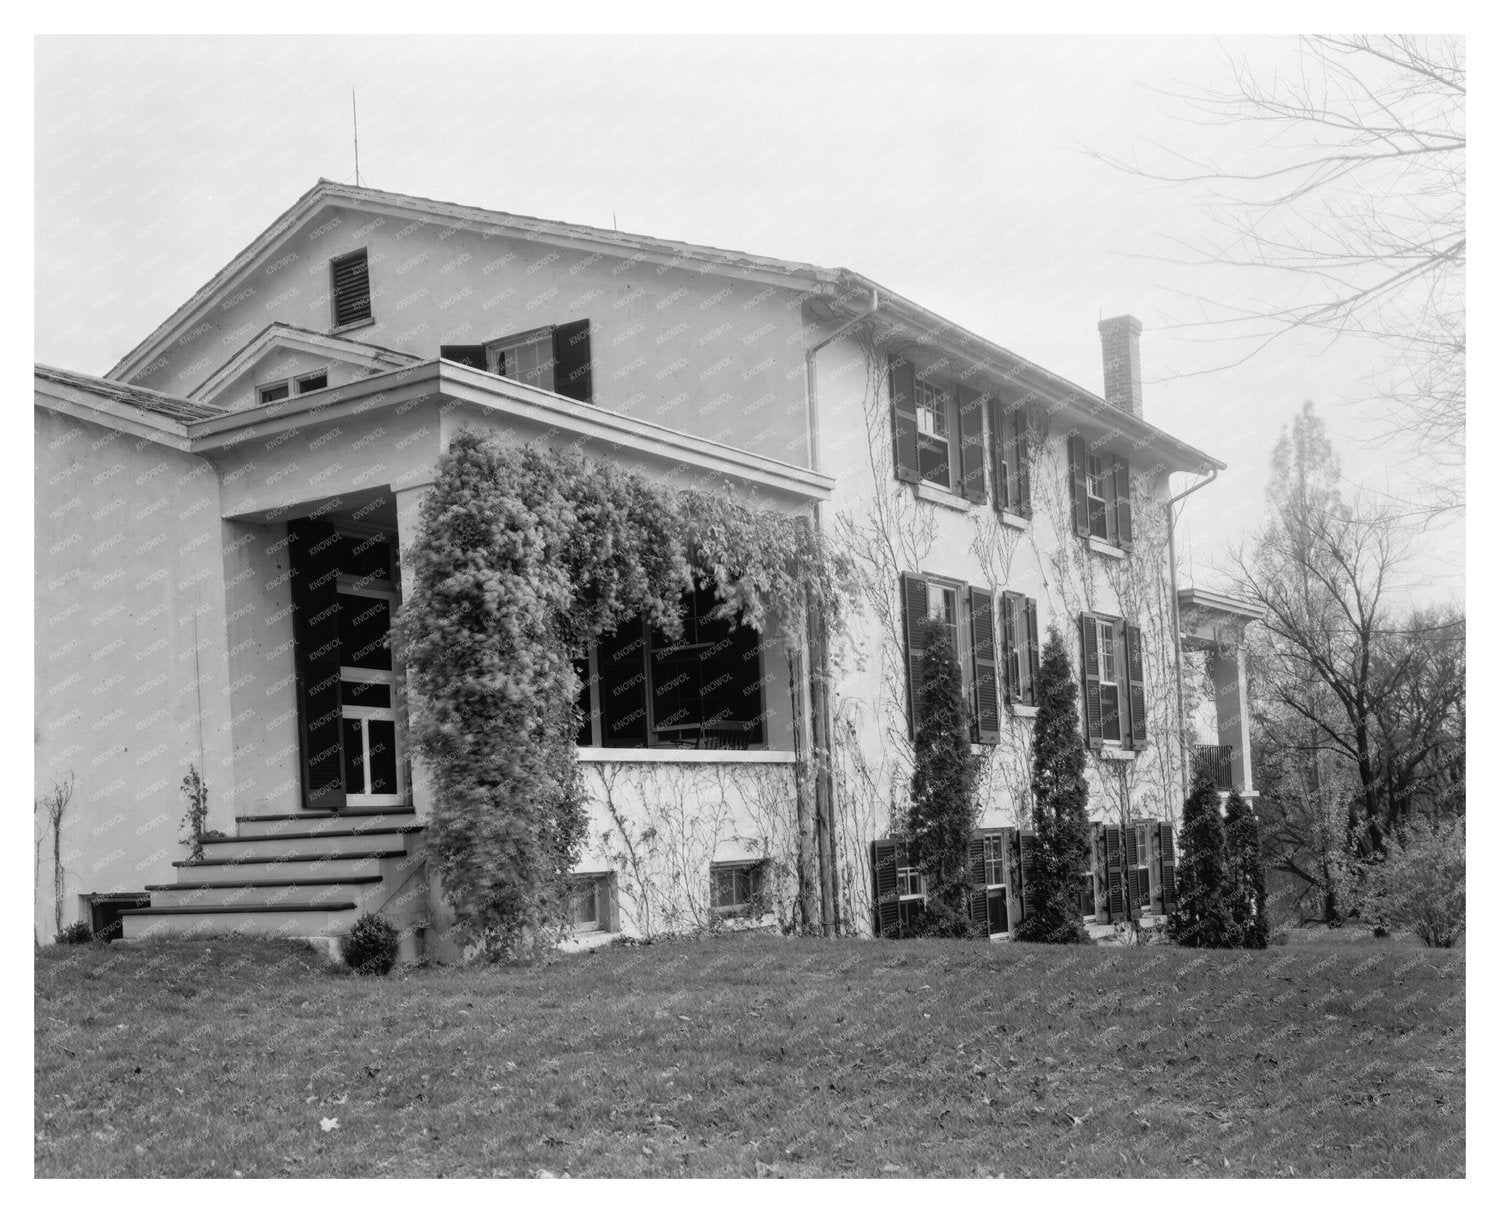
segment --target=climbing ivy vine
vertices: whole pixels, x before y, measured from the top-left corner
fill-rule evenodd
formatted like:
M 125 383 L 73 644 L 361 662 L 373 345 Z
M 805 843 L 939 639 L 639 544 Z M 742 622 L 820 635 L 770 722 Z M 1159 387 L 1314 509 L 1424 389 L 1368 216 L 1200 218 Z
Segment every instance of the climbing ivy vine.
M 681 597 L 695 585 L 714 588 L 719 617 L 762 631 L 774 617 L 795 640 L 813 616 L 840 625 L 848 570 L 800 516 L 756 507 L 725 492 L 677 491 L 573 451 L 509 446 L 497 438 L 466 429 L 455 435 L 422 506 L 416 541 L 407 552 L 415 586 L 397 616 L 396 635 L 406 660 L 412 701 L 412 743 L 431 774 L 434 795 L 427 850 L 464 941 L 488 956 L 516 956 L 557 937 L 566 926 L 567 873 L 576 861 L 587 829 L 586 803 L 577 765 L 579 679 L 572 664 L 599 638 L 638 614 L 673 638 L 681 635 Z

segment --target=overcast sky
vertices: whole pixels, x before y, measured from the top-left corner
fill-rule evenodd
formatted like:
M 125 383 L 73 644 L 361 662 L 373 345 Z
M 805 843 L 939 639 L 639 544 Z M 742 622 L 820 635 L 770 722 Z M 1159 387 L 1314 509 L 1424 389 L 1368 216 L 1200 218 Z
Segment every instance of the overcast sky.
M 358 88 L 361 177 L 368 186 L 852 269 L 1096 392 L 1103 386 L 1097 320 L 1127 311 L 1142 319 L 1146 418 L 1231 465 L 1186 511 L 1183 582 L 1213 585 L 1212 558 L 1258 516 L 1273 440 L 1305 399 L 1317 403 L 1336 438 L 1348 480 L 1403 498 L 1414 494 L 1408 450 L 1367 445 L 1377 428 L 1361 407 L 1373 352 L 1353 345 L 1289 340 L 1232 370 L 1220 369 L 1238 353 L 1198 331 L 1164 327 L 1190 314 L 1189 298 L 1242 299 L 1245 280 L 1223 269 L 1174 265 L 1174 238 L 1207 222 L 1191 196 L 1116 171 L 1086 153 L 1149 158 L 1158 144 L 1190 153 L 1256 157 L 1231 131 L 1192 124 L 1163 90 L 1227 82 L 1222 45 L 1207 39 L 585 39 L 400 38 L 394 39 L 43 39 L 38 42 L 36 128 L 36 359 L 80 371 L 102 374 L 319 178 L 354 179 L 349 89 Z M 1456 522 L 1426 536 L 1410 579 L 1423 597 L 1462 597 L 1462 532 Z M 1270 69 L 1294 53 L 1285 40 L 1233 42 Z

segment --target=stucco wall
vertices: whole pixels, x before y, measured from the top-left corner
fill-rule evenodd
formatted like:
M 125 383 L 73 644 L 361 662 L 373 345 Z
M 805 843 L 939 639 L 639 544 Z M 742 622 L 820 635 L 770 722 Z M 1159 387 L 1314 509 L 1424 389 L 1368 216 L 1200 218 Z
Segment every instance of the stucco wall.
M 65 925 L 80 918 L 79 894 L 136 890 L 171 878 L 184 802 L 178 788 L 192 762 L 210 785 L 210 827 L 229 827 L 231 767 L 226 696 L 225 620 L 217 478 L 208 462 L 104 428 L 37 409 L 35 413 L 35 797 L 42 797 L 71 772 L 76 786 L 62 829 Z M 52 906 L 51 837 L 41 846 L 36 893 L 36 929 L 48 942 L 56 928 Z
M 1135 545 L 1126 561 L 1091 552 L 1072 530 L 1064 427 L 1055 418 L 1031 468 L 1032 519 L 1021 527 L 1006 524 L 988 503 L 950 507 L 920 500 L 912 487 L 895 480 L 885 351 L 871 352 L 856 334 L 833 343 L 818 356 L 817 383 L 821 469 L 838 478 L 833 501 L 825 507 L 824 526 L 834 543 L 855 559 L 861 588 L 855 613 L 836 655 L 835 728 L 841 879 L 854 921 L 869 929 L 868 841 L 888 835 L 894 815 L 908 800 L 912 756 L 906 721 L 907 691 L 899 581 L 902 572 L 946 578 L 998 593 L 1009 588 L 1035 599 L 1042 638 L 1055 625 L 1076 673 L 1081 660 L 1078 615 L 1083 610 L 1123 616 L 1143 628 L 1150 747 L 1126 761 L 1089 758 L 1090 817 L 1118 821 L 1122 815 L 1176 818 L 1180 812 L 1167 559 L 1161 506 L 1167 477 L 1124 444 L 1118 448 L 1132 460 Z M 976 748 L 982 759 L 981 826 L 1028 825 L 1031 721 L 1002 705 L 1001 742 Z M 951 381 L 957 371 L 951 367 L 936 376 Z
M 801 302 L 788 290 L 612 256 L 343 210 L 329 210 L 289 238 L 273 257 L 133 380 L 162 390 L 184 394 L 200 383 L 270 322 L 281 321 L 325 333 L 331 326 L 329 259 L 363 247 L 368 249 L 374 323 L 346 331 L 353 338 L 431 359 L 444 344 L 474 344 L 537 327 L 587 318 L 590 322 L 595 405 L 801 466 L 806 466 L 806 429 L 800 348 Z

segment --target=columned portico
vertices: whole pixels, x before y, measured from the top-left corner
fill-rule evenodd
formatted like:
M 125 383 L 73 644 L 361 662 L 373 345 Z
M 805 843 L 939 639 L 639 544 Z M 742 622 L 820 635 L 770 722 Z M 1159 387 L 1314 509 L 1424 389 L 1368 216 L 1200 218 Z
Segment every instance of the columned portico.
M 1255 795 L 1250 749 L 1250 723 L 1245 648 L 1245 628 L 1263 617 L 1261 610 L 1253 604 L 1234 597 L 1190 587 L 1177 593 L 1184 651 L 1204 652 L 1214 688 L 1214 710 L 1217 744 L 1213 747 L 1201 747 L 1197 762 L 1209 764 L 1223 791 L 1236 786 L 1247 798 Z

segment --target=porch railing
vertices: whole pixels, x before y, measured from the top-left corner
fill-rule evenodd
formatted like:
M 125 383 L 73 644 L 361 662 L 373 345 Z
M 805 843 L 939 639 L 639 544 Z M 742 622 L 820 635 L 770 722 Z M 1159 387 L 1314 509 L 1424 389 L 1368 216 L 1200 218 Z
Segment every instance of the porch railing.
M 1201 745 L 1196 747 L 1195 760 L 1195 771 L 1207 773 L 1219 791 L 1230 791 L 1234 786 L 1232 765 L 1233 747 L 1225 745 Z

